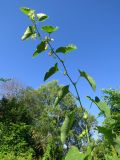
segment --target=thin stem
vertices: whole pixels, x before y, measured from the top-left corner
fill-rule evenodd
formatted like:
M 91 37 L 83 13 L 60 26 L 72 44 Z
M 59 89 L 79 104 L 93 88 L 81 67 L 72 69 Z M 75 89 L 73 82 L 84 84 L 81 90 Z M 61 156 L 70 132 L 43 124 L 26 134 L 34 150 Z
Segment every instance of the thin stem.
M 75 84 L 74 82 L 68 73 L 68 71 L 63 60 L 58 56 L 54 50 L 49 42 L 48 43 L 48 44 L 54 54 L 58 59 L 62 65 L 66 73 L 66 75 L 74 87 L 77 95 L 77 100 L 79 101 L 81 109 L 82 108 L 83 109 L 81 101 L 78 90 L 76 86 L 76 82 Z
M 89 144 L 90 142 L 89 133 L 88 132 L 88 128 L 86 124 L 87 137 L 88 141 Z
M 77 95 L 77 99 L 79 102 L 80 106 L 82 109 L 83 110 L 82 104 L 81 101 L 78 90 L 76 86 L 76 82 L 75 84 L 74 82 L 68 73 L 67 69 L 64 62 L 56 53 L 51 45 L 49 41 L 47 42 L 51 50 L 56 57 L 62 65 L 66 73 L 66 75 L 74 87 Z M 42 40 L 42 38 L 40 34 L 35 21 L 32 21 L 34 25 L 37 32 L 37 34 L 40 40 Z

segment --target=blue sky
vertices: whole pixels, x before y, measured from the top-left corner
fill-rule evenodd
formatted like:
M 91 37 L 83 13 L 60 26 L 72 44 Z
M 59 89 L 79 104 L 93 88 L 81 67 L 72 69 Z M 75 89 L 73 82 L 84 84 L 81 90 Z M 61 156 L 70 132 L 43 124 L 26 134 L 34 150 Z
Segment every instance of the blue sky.
M 54 46 L 55 47 L 63 46 L 72 43 L 77 45 L 78 49 L 72 53 L 72 52 L 65 56 L 66 64 L 68 66 L 71 76 L 76 79 L 78 75 L 77 69 L 85 70 L 87 72 L 96 80 L 97 86 L 97 90 L 95 94 L 93 92 L 87 83 L 82 78 L 78 86 L 80 93 L 83 99 L 87 95 L 95 96 L 96 95 L 101 95 L 100 88 L 118 88 L 120 85 L 120 74 L 119 76 L 120 63 L 120 0 L 66 0 L 62 1 L 58 0 L 38 0 L 34 1 L 18 0 L 5 0 L 0 2 L 0 21 L 1 19 L 0 28 L 0 77 L 16 78 L 27 85 L 37 88 L 42 84 L 44 84 L 43 78 L 45 72 L 56 62 L 45 53 L 33 59 L 32 56 L 38 42 L 30 40 L 25 42 L 21 41 L 21 37 L 25 30 L 27 26 L 31 24 L 31 23 L 25 15 L 20 12 L 19 8 L 24 6 L 35 9 L 38 12 L 47 13 L 50 18 L 44 23 L 46 24 L 55 26 L 59 26 L 60 28 L 57 32 L 53 34 L 53 38 L 55 39 Z M 54 77 L 49 80 L 58 79 L 60 84 L 68 84 L 67 79 L 60 74 L 56 74 Z

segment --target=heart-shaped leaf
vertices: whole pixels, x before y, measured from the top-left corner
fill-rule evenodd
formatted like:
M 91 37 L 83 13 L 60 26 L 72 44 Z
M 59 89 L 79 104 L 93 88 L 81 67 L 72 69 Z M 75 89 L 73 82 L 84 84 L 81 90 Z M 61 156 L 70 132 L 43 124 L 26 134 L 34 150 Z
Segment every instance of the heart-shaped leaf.
M 33 57 L 37 57 L 35 56 L 40 55 L 38 54 L 44 51 L 47 50 L 48 46 L 46 42 L 46 41 L 43 40 L 37 47 L 35 53 L 34 51 Z
M 58 27 L 48 26 L 42 26 L 42 28 L 41 29 L 45 32 L 50 33 L 54 32 L 58 30 Z
M 29 9 L 31 8 L 23 7 L 19 9 L 25 14 L 29 16 L 28 17 L 32 20 L 34 20 L 35 16 L 35 10 Z
M 72 51 L 77 49 L 77 47 L 75 45 L 71 44 L 70 45 L 63 47 L 59 47 L 56 51 L 56 53 L 64 53 L 65 54 Z
M 41 13 L 37 14 L 37 16 L 38 20 L 42 22 L 46 20 L 47 18 L 48 20 L 48 16 L 47 15 L 43 13 Z
M 35 11 L 36 10 L 29 9 L 31 8 L 23 7 L 19 9 L 24 13 L 24 14 L 29 15 Z
M 44 78 L 44 82 L 46 80 L 54 74 L 59 70 L 58 68 L 58 64 L 57 63 L 52 67 L 50 68 L 48 72 L 47 71 Z
M 82 71 L 79 70 L 80 76 L 86 79 L 94 91 L 96 90 L 96 83 L 94 79 L 88 74 L 86 72 Z
M 28 26 L 21 39 L 24 40 L 25 40 L 29 38 L 33 35 L 35 34 L 35 30 L 34 26 Z
M 61 87 L 58 93 L 58 95 L 55 101 L 55 107 L 66 95 L 67 94 L 69 93 L 69 85 L 67 85 L 62 87 Z
M 86 97 L 97 106 L 102 112 L 106 117 L 110 117 L 111 115 L 110 109 L 106 102 L 104 102 L 100 101 L 98 97 L 95 97 L 95 100 L 88 96 Z

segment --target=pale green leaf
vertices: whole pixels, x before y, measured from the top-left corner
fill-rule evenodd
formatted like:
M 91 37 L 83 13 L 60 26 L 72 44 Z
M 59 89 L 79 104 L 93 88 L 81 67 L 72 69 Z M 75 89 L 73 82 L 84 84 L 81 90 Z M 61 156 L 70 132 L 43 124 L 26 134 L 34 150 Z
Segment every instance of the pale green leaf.
M 88 96 L 86 97 L 95 104 L 96 104 L 96 105 L 102 112 L 106 117 L 110 117 L 111 115 L 110 109 L 106 102 L 104 102 L 100 101 L 98 97 L 95 97 L 95 100 Z
M 42 22 L 46 20 L 47 18 L 48 20 L 48 16 L 47 15 L 43 13 L 41 13 L 37 14 L 37 16 L 38 20 Z
M 31 37 L 35 34 L 35 30 L 34 26 L 31 26 L 27 27 L 27 28 L 23 35 L 21 39 L 24 40 L 25 40 Z
M 74 146 L 72 146 L 69 150 L 65 158 L 65 160 L 84 160 L 85 156 L 85 154 L 79 152 L 78 148 Z
M 54 32 L 58 30 L 58 27 L 48 26 L 42 26 L 42 28 L 41 29 L 45 32 L 50 33 Z
M 19 9 L 25 14 L 32 20 L 34 20 L 35 16 L 35 10 L 29 9 L 31 8 L 23 7 Z
M 64 144 L 66 140 L 67 135 L 69 128 L 69 124 L 70 120 L 67 114 L 65 118 L 65 119 L 61 128 L 61 142 Z

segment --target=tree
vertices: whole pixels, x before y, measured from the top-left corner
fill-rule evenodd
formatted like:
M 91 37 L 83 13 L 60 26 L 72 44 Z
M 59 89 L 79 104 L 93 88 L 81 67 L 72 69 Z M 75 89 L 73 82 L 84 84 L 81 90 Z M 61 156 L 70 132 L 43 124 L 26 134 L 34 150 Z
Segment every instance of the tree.
M 54 106 L 54 101 L 57 95 L 57 91 L 62 87 L 58 85 L 57 81 L 54 81 L 40 87 L 39 89 L 35 90 L 29 87 L 24 90 L 19 90 L 19 93 L 13 97 L 2 98 L 0 102 L 0 110 L 1 118 L 0 116 L 2 133 L 1 136 L 1 147 L 5 150 L 6 147 L 6 152 L 10 152 L 11 151 L 16 153 L 16 155 L 19 155 L 18 151 L 21 150 L 20 154 L 26 152 L 28 148 L 36 157 L 44 157 L 48 156 L 48 151 L 52 159 L 53 158 L 56 159 L 62 159 L 62 158 L 70 146 L 70 145 L 74 145 L 80 148 L 84 144 L 88 141 L 85 134 L 84 136 L 84 140 L 81 141 L 80 136 L 79 136 L 85 128 L 87 123 L 89 132 L 96 122 L 93 116 L 88 115 L 88 117 L 85 121 L 82 117 L 82 112 L 81 108 L 77 108 L 75 100 L 70 93 L 64 97 L 60 103 L 56 106 Z M 68 133 L 68 136 L 65 141 L 67 148 L 65 149 L 62 144 L 60 134 L 61 130 L 61 126 L 63 125 L 66 114 L 71 115 L 75 121 L 71 125 L 71 127 Z M 7 132 L 9 129 L 9 133 Z M 90 131 L 89 133 L 91 135 Z M 7 140 L 10 139 L 10 141 Z M 51 150 L 50 148 L 51 145 Z
M 42 86 L 37 90 L 26 90 L 23 97 L 25 101 L 25 104 L 27 101 L 29 109 L 35 114 L 31 117 L 35 117 L 34 126 L 33 125 L 34 130 L 34 134 L 35 142 L 37 142 L 38 154 L 42 151 L 39 150 L 42 148 L 43 152 L 47 153 L 46 152 L 47 146 L 49 146 L 49 138 L 53 140 L 55 145 L 53 151 L 56 157 L 56 159 L 60 159 L 60 157 L 64 155 L 67 150 L 63 148 L 63 144 L 61 142 L 60 131 L 61 133 L 61 126 L 63 125 L 66 114 L 71 114 L 74 120 L 74 123 L 72 124 L 65 142 L 68 150 L 71 145 L 74 145 L 80 148 L 83 144 L 87 142 L 87 141 L 86 135 L 82 136 L 85 138 L 81 142 L 80 135 L 82 131 L 86 129 L 86 123 L 88 126 L 89 134 L 91 135 L 90 131 L 93 126 L 96 124 L 94 116 L 88 115 L 88 119 L 84 120 L 83 117 L 81 108 L 77 107 L 76 106 L 76 102 L 74 98 L 70 93 L 65 96 L 57 106 L 54 106 L 54 101 L 56 98 L 58 90 L 62 87 L 58 85 L 57 81 L 54 81 Z M 34 112 L 32 108 L 33 108 L 34 107 Z

